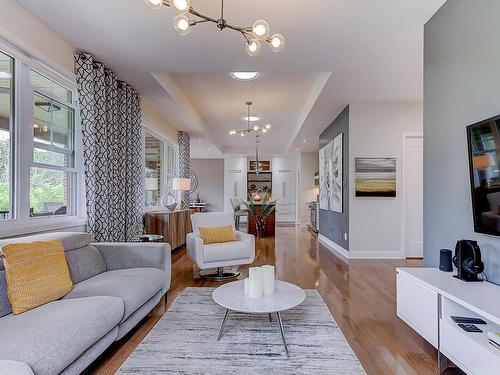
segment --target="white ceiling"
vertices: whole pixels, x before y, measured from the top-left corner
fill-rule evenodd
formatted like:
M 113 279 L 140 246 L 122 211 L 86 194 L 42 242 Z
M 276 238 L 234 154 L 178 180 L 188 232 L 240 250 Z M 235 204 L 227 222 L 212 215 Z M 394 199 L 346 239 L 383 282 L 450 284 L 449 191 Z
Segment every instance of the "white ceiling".
M 253 58 L 246 55 L 241 34 L 227 30 L 220 32 L 212 23 L 195 26 L 187 37 L 178 36 L 173 29 L 172 20 L 176 13 L 171 7 L 155 11 L 146 7 L 143 0 L 64 0 L 17 0 L 26 8 L 64 37 L 76 48 L 90 52 L 137 88 L 147 102 L 177 127 L 191 132 L 196 143 L 194 155 L 203 156 L 223 153 L 243 153 L 254 145 L 250 140 L 227 136 L 228 128 L 244 126 L 245 100 L 253 100 L 255 113 L 274 125 L 272 132 L 263 139 L 263 148 L 270 153 L 317 150 L 319 134 L 347 104 L 362 101 L 421 101 L 423 89 L 423 25 L 446 0 L 318 0 L 314 1 L 264 0 L 226 0 L 225 16 L 232 24 L 248 26 L 256 19 L 263 18 L 269 22 L 272 32 L 280 32 L 286 36 L 285 50 L 275 54 L 264 45 L 261 56 Z M 221 6 L 218 0 L 191 0 L 195 9 L 216 17 Z M 244 83 L 232 80 L 227 73 L 242 70 L 262 72 L 258 80 Z

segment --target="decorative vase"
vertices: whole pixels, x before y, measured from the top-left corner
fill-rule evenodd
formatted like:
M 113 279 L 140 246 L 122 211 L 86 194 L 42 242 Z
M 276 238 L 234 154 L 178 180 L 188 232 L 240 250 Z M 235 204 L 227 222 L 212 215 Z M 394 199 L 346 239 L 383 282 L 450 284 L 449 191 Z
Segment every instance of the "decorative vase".
M 262 238 L 266 236 L 266 218 L 262 216 L 256 216 L 255 219 L 256 227 L 257 237 Z

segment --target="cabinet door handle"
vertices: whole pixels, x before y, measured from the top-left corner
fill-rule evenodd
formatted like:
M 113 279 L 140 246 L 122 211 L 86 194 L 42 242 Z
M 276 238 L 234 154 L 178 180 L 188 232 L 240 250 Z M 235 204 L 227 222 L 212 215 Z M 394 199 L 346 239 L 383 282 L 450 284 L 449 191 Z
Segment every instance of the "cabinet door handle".
M 238 191 L 237 186 L 237 181 L 235 181 L 234 184 L 234 197 L 237 197 L 238 196 L 237 189 Z
M 286 184 L 284 181 L 282 184 L 283 196 L 283 198 L 286 198 Z

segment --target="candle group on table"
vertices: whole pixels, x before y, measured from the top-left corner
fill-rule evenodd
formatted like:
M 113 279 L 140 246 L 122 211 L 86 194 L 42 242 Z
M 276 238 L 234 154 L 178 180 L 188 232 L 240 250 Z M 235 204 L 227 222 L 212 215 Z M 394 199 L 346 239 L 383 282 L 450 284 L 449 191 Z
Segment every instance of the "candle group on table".
M 249 278 L 244 279 L 244 289 L 245 295 L 251 298 L 260 298 L 260 297 L 273 295 L 275 292 L 275 270 L 274 266 L 269 265 L 265 265 L 261 267 L 249 267 Z

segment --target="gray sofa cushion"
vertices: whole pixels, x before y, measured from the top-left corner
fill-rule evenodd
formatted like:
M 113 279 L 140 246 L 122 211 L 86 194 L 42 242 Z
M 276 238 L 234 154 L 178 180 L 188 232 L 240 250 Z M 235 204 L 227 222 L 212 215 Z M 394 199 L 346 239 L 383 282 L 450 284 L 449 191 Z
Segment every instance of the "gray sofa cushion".
M 0 374 L 5 375 L 33 375 L 33 373 L 30 367 L 26 364 L 21 362 L 6 360 L 0 360 Z
M 106 271 L 106 264 L 100 252 L 93 246 L 89 245 L 78 249 L 69 251 L 65 253 L 73 283 L 75 284 Z
M 88 245 L 93 242 L 93 237 L 91 234 L 83 232 L 53 232 L 49 233 L 46 233 L 22 237 L 0 239 L 0 248 L 6 244 L 26 242 L 43 241 L 55 239 L 59 239 L 62 241 L 64 250 L 69 251 L 84 247 Z M 0 257 L 0 270 L 4 269 L 3 260 Z
M 0 347 L 0 358 L 27 363 L 36 375 L 49 375 L 58 374 L 68 366 L 97 341 L 103 337 L 117 325 L 122 318 L 124 309 L 122 301 L 117 298 L 100 296 L 87 298 L 60 300 L 46 304 L 17 316 L 9 315 L 0 319 L 0 330 L 1 334 Z
M 105 272 L 75 285 L 73 289 L 64 299 L 68 299 L 99 295 L 104 296 L 110 296 L 120 298 L 124 304 L 124 313 L 121 319 L 121 323 L 125 320 L 140 307 L 158 292 L 160 291 L 165 283 L 166 275 L 164 271 L 153 268 L 134 268 L 132 269 L 115 270 Z
M 0 274 L 0 318 L 3 316 L 10 314 L 12 312 L 11 305 L 8 299 L 7 289 L 7 285 L 5 275 L 5 271 L 1 269 Z

